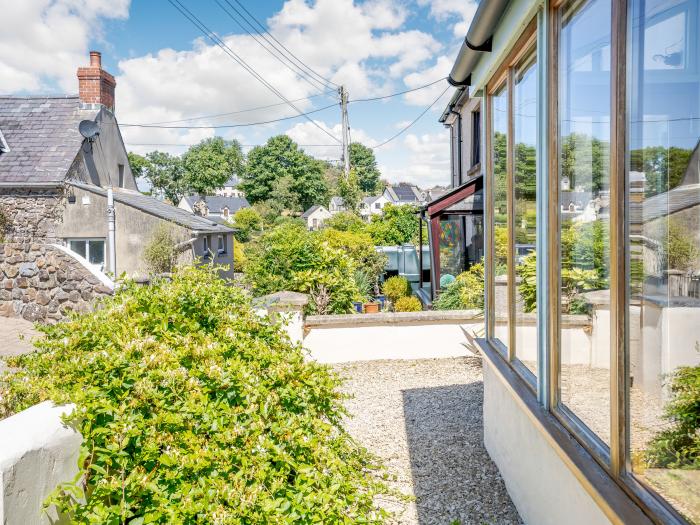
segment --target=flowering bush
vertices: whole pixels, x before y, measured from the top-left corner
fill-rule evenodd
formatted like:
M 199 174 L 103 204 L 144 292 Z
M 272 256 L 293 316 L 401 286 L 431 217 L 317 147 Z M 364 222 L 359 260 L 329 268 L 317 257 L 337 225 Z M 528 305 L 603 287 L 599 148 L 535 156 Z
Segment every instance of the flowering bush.
M 382 289 L 383 293 L 392 303 L 396 303 L 401 298 L 410 295 L 411 291 L 410 284 L 406 278 L 399 276 L 392 276 L 383 283 Z
M 398 299 L 395 304 L 394 308 L 396 312 L 411 312 L 422 311 L 422 305 L 420 301 L 417 297 L 409 296 L 411 297 L 403 297 Z
M 94 312 L 42 329 L 46 336 L 37 343 L 38 352 L 10 359 L 16 370 L 0 379 L 0 419 L 48 398 L 59 404 L 73 402 L 77 407 L 68 420 L 84 436 L 78 479 L 58 487 L 51 499 L 72 523 L 186 524 L 205 523 L 378 523 L 385 517 L 374 505 L 374 497 L 386 490 L 371 472 L 376 468 L 365 450 L 356 446 L 340 425 L 344 414 L 338 377 L 327 368 L 304 359 L 303 353 L 273 322 L 256 315 L 243 292 L 216 277 L 216 269 L 185 268 L 176 272 L 171 281 L 159 280 L 146 287 L 128 283 Z
M 482 262 L 471 266 L 470 269 L 459 274 L 454 281 L 445 288 L 433 304 L 434 309 L 439 310 L 478 309 L 483 309 L 484 301 L 484 266 Z

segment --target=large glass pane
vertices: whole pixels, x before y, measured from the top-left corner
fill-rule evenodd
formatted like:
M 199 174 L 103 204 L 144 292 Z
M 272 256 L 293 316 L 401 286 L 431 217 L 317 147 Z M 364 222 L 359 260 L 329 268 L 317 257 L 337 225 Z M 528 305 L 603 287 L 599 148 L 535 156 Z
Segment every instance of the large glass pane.
M 507 260 L 508 245 L 507 240 L 508 211 L 507 198 L 507 147 L 508 115 L 507 88 L 505 86 L 491 97 L 492 105 L 492 143 L 494 218 L 494 289 L 494 307 L 496 323 L 494 335 L 507 347 L 509 339 L 508 314 L 508 293 Z
M 105 245 L 104 240 L 88 240 L 89 248 L 89 262 L 93 264 L 100 265 L 104 264 L 105 256 Z
M 609 168 L 611 67 L 611 0 L 593 0 L 581 2 L 567 1 L 560 9 L 560 30 L 558 75 L 559 87 L 559 183 L 561 262 L 560 394 L 562 403 L 603 441 L 609 444 L 610 403 L 609 300 Z
M 514 180 L 515 245 L 514 258 L 516 281 L 515 354 L 536 376 L 537 372 L 537 329 L 535 308 L 536 296 L 536 262 L 535 258 L 536 234 L 536 153 L 537 131 L 536 107 L 537 97 L 537 75 L 536 54 L 534 49 L 515 70 L 514 83 L 514 109 L 513 113 L 515 149 Z
M 77 240 L 69 240 L 69 246 L 70 250 L 82 257 L 86 257 L 86 242 L 82 238 Z
M 629 346 L 630 374 L 630 440 L 633 471 L 640 479 L 653 487 L 693 523 L 700 523 L 700 154 L 700 41 L 698 34 L 700 0 L 649 0 L 631 3 L 630 89 L 629 136 L 629 236 L 627 243 L 630 260 Z

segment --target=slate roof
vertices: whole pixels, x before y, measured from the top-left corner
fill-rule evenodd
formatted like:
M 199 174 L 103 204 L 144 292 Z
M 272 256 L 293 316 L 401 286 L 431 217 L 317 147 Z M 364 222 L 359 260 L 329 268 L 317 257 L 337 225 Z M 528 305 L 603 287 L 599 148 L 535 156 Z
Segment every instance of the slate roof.
M 344 206 L 344 200 L 342 197 L 338 196 L 335 196 L 331 198 L 330 203 L 332 205 L 340 206 Z
M 87 119 L 94 119 L 99 111 L 95 109 L 81 109 L 78 96 L 48 97 L 12 97 L 0 96 L 0 128 L 10 151 L 0 154 L 0 183 L 42 183 L 63 181 L 82 144 L 83 139 L 78 130 L 79 121 Z
M 362 203 L 368 205 L 366 206 L 370 206 L 382 196 L 380 195 L 378 196 L 369 196 L 365 197 L 362 199 Z
M 221 214 L 224 208 L 228 208 L 229 212 L 234 213 L 240 209 L 250 207 L 250 205 L 246 198 L 238 197 L 212 196 L 205 196 L 204 200 L 209 211 L 208 213 Z M 200 201 L 200 197 L 192 195 L 184 197 L 191 209 L 196 202 Z
M 390 199 L 394 202 L 405 203 L 420 202 L 420 194 L 418 190 L 415 186 L 408 184 L 397 184 L 397 185 L 386 186 L 386 190 L 389 194 Z
M 123 189 L 114 189 L 113 193 L 115 201 L 158 217 L 198 232 L 213 233 L 230 233 L 236 230 L 222 224 L 218 220 L 202 217 L 149 196 L 133 190 Z M 106 189 L 94 185 L 76 182 L 70 182 L 74 186 L 106 197 L 107 193 Z
M 325 209 L 322 205 L 314 205 L 311 207 L 303 213 L 301 217 L 303 218 L 307 218 L 320 209 L 326 210 Z
M 237 187 L 240 183 L 239 177 L 236 175 L 234 175 L 222 186 L 227 187 L 233 187 L 233 188 Z

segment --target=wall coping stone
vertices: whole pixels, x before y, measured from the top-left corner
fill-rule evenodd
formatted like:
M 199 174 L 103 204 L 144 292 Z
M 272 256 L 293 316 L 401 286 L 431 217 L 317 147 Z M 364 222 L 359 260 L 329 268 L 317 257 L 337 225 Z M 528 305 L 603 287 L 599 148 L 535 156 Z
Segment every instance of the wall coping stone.
M 483 322 L 483 313 L 479 310 L 451 310 L 411 312 L 383 312 L 371 314 L 352 314 L 318 315 L 306 316 L 305 323 L 307 328 L 328 328 L 340 326 L 394 325 L 407 324 L 424 324 L 447 323 L 451 324 L 465 322 Z

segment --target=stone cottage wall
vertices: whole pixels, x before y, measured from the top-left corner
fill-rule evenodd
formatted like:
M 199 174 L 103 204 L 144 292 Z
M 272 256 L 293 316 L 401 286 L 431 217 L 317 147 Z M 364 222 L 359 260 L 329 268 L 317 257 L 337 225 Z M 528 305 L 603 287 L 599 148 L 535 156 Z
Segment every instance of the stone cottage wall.
M 0 316 L 21 317 L 30 321 L 53 322 L 64 318 L 71 311 L 84 311 L 90 308 L 91 302 L 97 297 L 112 293 L 111 289 L 103 283 L 76 259 L 50 244 L 61 242 L 57 232 L 62 219 L 65 201 L 62 189 L 14 189 L 0 189 L 0 210 L 7 219 L 8 224 L 0 235 Z
M 13 317 L 18 316 L 30 321 L 51 322 L 63 319 L 71 311 L 88 311 L 95 299 L 112 293 L 112 289 L 101 281 L 72 256 L 51 245 L 35 243 L 5 243 L 1 246 L 0 259 L 0 315 Z

